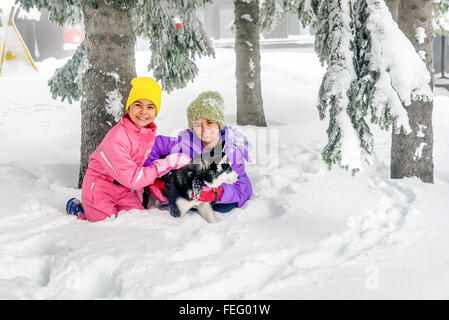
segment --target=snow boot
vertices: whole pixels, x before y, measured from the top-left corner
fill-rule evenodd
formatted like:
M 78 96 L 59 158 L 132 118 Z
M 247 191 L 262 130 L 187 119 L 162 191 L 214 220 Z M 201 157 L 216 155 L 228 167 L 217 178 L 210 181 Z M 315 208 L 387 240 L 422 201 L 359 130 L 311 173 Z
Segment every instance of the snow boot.
M 80 200 L 76 198 L 73 198 L 69 199 L 66 205 L 66 212 L 71 215 L 79 216 L 80 214 L 84 214 L 84 210 L 83 208 Z

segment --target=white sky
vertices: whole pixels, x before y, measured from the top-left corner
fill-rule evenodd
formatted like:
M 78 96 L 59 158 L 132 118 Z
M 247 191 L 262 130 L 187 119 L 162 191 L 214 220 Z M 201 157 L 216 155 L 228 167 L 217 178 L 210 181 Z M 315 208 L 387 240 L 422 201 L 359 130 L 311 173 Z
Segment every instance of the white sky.
M 0 3 L 0 9 L 3 9 L 3 13 L 5 13 L 5 9 L 8 13 L 11 6 L 14 6 L 14 2 L 16 1 L 12 0 L 1 0 Z
M 2 15 L 6 21 L 10 12 L 10 10 L 11 6 L 15 6 L 17 9 L 20 5 L 21 4 L 14 5 L 15 0 L 0 0 L 0 9 L 2 9 L 1 17 Z M 31 11 L 27 12 L 25 10 L 21 10 L 19 14 L 19 18 L 23 18 L 25 17 L 28 19 L 39 21 L 40 17 L 40 13 L 38 9 L 31 9 L 29 10 Z

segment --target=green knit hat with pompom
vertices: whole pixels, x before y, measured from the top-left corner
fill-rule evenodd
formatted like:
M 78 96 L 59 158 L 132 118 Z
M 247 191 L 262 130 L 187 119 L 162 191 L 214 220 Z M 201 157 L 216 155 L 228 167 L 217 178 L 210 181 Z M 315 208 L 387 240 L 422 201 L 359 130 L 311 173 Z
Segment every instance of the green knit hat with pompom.
M 218 92 L 214 91 L 207 91 L 200 94 L 195 100 L 191 102 L 187 109 L 187 116 L 189 129 L 193 131 L 193 122 L 198 119 L 207 119 L 216 122 L 221 130 L 223 129 L 224 125 L 224 103 L 223 98 Z

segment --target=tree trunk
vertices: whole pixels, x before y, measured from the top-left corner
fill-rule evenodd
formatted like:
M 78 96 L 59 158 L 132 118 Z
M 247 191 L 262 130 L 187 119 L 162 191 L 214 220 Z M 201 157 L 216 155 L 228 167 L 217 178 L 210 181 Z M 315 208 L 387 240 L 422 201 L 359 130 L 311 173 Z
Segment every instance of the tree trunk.
M 433 183 L 433 137 L 432 118 L 433 102 L 428 102 L 416 101 L 406 108 L 409 118 L 409 124 L 413 131 L 410 135 L 392 133 L 391 162 L 390 170 L 391 172 L 391 178 L 417 177 L 424 182 Z M 417 51 L 421 50 L 425 52 L 425 57 L 424 61 L 430 74 L 433 78 L 432 66 L 433 54 L 432 46 L 433 42 L 432 13 L 433 0 L 408 0 L 402 1 L 399 7 L 399 26 L 414 46 Z M 423 43 L 420 44 L 416 36 L 418 27 L 424 28 L 426 36 Z M 433 81 L 431 81 L 431 87 L 433 87 Z
M 134 52 L 135 46 L 135 36 L 132 25 L 131 14 L 134 4 L 134 0 L 112 0 L 108 1 L 92 0 L 82 0 L 81 4 L 84 20 L 86 51 L 86 65 L 82 80 L 81 123 L 81 151 L 79 184 L 81 188 L 83 178 L 88 165 L 88 158 L 101 142 L 106 134 L 117 122 L 125 110 L 125 106 L 129 91 L 131 87 L 130 81 L 136 76 Z M 121 113 L 115 115 L 108 112 L 107 105 L 113 97 L 121 97 L 117 94 L 110 94 L 114 92 L 120 92 L 123 106 Z
M 266 126 L 261 89 L 260 68 L 259 26 L 259 0 L 245 1 L 234 0 L 235 10 L 235 23 L 236 37 L 235 41 L 236 63 L 236 80 L 237 102 L 237 125 L 243 125 Z

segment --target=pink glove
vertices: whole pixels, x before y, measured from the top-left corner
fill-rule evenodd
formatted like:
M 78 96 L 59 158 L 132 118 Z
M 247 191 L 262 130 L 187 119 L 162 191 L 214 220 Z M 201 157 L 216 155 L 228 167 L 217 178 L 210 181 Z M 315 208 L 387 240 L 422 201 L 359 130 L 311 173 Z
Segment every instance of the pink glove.
M 190 157 L 182 153 L 175 153 L 169 155 L 163 159 L 156 160 L 154 161 L 154 165 L 156 166 L 158 173 L 158 177 L 162 176 L 171 170 L 176 169 L 177 169 L 186 165 L 191 161 Z

